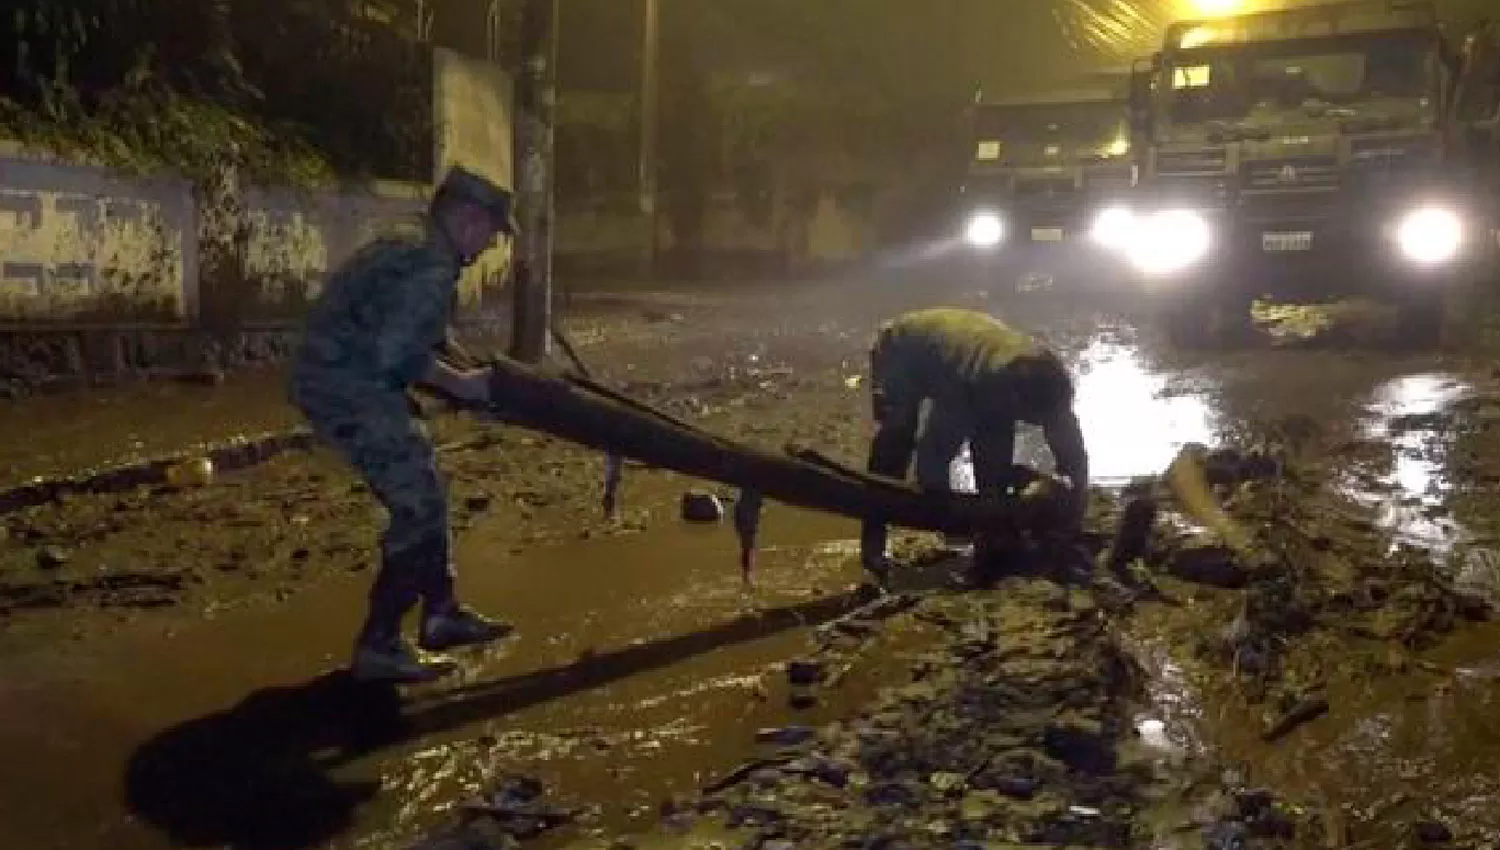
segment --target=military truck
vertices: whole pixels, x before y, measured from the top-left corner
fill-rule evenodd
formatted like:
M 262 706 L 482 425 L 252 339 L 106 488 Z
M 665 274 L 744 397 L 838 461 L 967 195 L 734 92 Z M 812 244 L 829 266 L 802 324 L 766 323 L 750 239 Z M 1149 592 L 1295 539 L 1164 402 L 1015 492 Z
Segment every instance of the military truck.
M 1134 182 L 1126 91 L 1070 90 L 1015 100 L 977 102 L 972 109 L 972 145 L 965 180 L 959 192 L 959 227 L 979 274 L 993 282 L 1049 280 L 1110 262 L 1118 264 L 1118 254 L 1106 249 L 1118 240 L 1125 201 Z
M 1160 52 L 1134 74 L 1129 101 L 1141 166 L 1128 258 L 1164 306 L 1169 334 L 1180 344 L 1222 343 L 1250 330 L 1250 304 L 1258 298 L 1306 303 L 1352 296 L 1373 296 L 1396 303 L 1407 339 L 1430 342 L 1441 336 L 1449 298 L 1492 260 L 1496 188 L 1483 146 L 1480 115 L 1494 116 L 1495 99 L 1444 37 L 1430 2 L 1357 1 L 1172 24 Z M 1469 51 L 1482 54 L 1482 36 Z M 1466 114 L 1454 108 L 1467 96 Z

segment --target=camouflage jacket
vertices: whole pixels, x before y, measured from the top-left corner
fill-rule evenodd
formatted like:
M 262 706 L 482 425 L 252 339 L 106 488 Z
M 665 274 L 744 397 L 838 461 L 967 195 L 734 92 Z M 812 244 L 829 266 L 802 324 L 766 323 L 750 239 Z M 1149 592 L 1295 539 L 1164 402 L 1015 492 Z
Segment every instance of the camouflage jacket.
M 457 258 L 439 233 L 430 229 L 425 239 L 381 239 L 365 247 L 331 275 L 326 287 L 309 313 L 293 369 L 293 397 L 303 406 L 316 399 L 341 400 L 400 395 L 429 370 L 436 350 L 446 342 L 460 268 Z
M 883 377 L 891 390 L 936 399 L 980 399 L 997 394 L 1010 399 L 1011 414 L 1030 419 L 1027 400 L 1008 392 L 1014 366 L 1023 359 L 1044 356 L 1045 350 L 1030 336 L 980 312 L 956 308 L 934 308 L 906 313 L 882 327 L 876 351 Z

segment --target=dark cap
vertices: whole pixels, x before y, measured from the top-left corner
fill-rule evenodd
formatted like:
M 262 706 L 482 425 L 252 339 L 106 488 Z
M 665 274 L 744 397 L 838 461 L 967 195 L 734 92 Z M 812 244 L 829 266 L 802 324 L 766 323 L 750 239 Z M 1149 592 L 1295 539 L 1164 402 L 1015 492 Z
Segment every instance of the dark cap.
M 498 186 L 487 178 L 460 166 L 453 166 L 437 189 L 437 198 L 474 204 L 486 209 L 495 217 L 500 231 L 508 235 L 514 235 L 519 231 L 514 213 L 513 194 L 508 190 Z

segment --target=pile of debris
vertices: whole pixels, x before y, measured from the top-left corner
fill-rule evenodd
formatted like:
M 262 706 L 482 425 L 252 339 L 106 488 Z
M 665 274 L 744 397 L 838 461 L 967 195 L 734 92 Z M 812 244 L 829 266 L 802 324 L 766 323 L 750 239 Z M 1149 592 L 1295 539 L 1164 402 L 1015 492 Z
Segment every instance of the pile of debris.
M 1297 453 L 1263 447 L 1243 451 L 1186 446 L 1163 483 L 1137 486 L 1118 512 L 1120 529 L 1114 547 L 1114 567 L 1133 566 L 1130 573 L 1235 591 L 1204 607 L 1210 616 L 1230 624 L 1198 639 L 1199 656 L 1242 677 L 1249 699 L 1262 699 L 1280 681 L 1324 682 L 1331 667 L 1349 669 L 1367 661 L 1370 673 L 1388 672 L 1389 664 L 1400 664 L 1405 651 L 1427 648 L 1462 621 L 1483 620 L 1490 615 L 1490 600 L 1473 594 L 1428 551 L 1395 543 L 1364 510 L 1338 491 L 1325 464 L 1299 460 Z
M 1147 765 L 1122 763 L 1118 745 L 1131 734 L 1121 698 L 1137 686 L 1132 666 L 1114 649 L 1101 614 L 1088 593 L 1037 579 L 1015 578 L 983 597 L 930 597 L 908 615 L 943 631 L 940 647 L 915 661 L 909 684 L 889 689 L 862 715 L 821 728 L 791 727 L 760 732 L 767 755 L 711 786 L 703 798 L 668 807 L 666 827 L 686 833 L 705 819 L 740 834 L 748 847 L 964 847 L 999 841 L 1110 847 L 1128 846 L 1137 789 Z
M 1266 740 L 1276 740 L 1330 707 L 1314 686 L 1333 674 L 1394 663 L 1390 647 L 1419 648 L 1466 619 L 1488 616 L 1488 604 L 1465 593 L 1425 552 L 1391 547 L 1390 538 L 1331 485 L 1325 466 L 1309 461 L 1285 432 L 1245 450 L 1188 446 L 1165 476 L 1129 487 L 1121 500 L 1103 499 L 1114 535 L 1089 534 L 1100 563 L 1092 587 L 1073 585 L 1057 576 L 1012 574 L 990 592 L 912 596 L 884 629 L 936 628 L 939 636 L 912 666 L 909 682 L 887 689 L 861 714 L 819 728 L 796 726 L 761 730 L 755 737 L 766 754 L 705 788 L 700 797 L 664 802 L 660 831 L 681 840 L 665 846 L 713 846 L 788 850 L 805 847 L 895 848 L 1060 845 L 1089 848 L 1133 847 L 1156 840 L 1214 848 L 1321 846 L 1329 832 L 1322 820 L 1204 759 L 1172 759 L 1144 744 L 1129 718 L 1143 696 L 1144 677 L 1116 638 L 1141 603 L 1195 592 L 1202 603 L 1173 609 L 1199 659 L 1238 682 L 1246 698 L 1267 702 Z M 787 666 L 790 682 L 803 696 L 838 685 L 837 652 Z M 615 838 L 578 846 L 625 848 L 663 842 Z

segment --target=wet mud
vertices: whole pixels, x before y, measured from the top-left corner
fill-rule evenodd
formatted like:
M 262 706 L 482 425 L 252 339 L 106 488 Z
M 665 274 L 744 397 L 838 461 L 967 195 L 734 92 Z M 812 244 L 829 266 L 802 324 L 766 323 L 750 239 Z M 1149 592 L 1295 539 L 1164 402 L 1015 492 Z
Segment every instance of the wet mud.
M 906 286 L 865 297 L 790 294 L 774 303 L 733 294 L 630 298 L 575 319 L 570 329 L 601 379 L 725 434 L 771 448 L 796 441 L 859 464 L 868 434 L 864 349 L 878 320 L 918 303 L 988 304 L 1064 348 L 1079 374 L 1079 407 L 1100 487 L 1088 539 L 1102 551 L 1118 524 L 1127 483 L 1163 472 L 1185 443 L 1235 446 L 1276 457 L 1275 471 L 1231 482 L 1217 497 L 1254 540 L 1253 557 L 1228 557 L 1167 499 L 1143 555 L 1117 575 L 1101 551 L 1093 587 L 1041 566 L 990 591 L 960 591 L 930 535 L 898 535 L 904 580 L 896 602 L 875 606 L 859 587 L 852 522 L 773 507 L 754 588 L 742 585 L 730 528 L 683 524 L 678 500 L 699 483 L 628 466 L 620 519 L 602 517 L 603 459 L 544 437 L 433 412 L 459 533 L 463 591 L 477 605 L 516 622 L 516 640 L 467 656 L 456 680 L 399 694 L 357 686 L 339 674 L 362 604 L 379 510 L 330 453 L 294 450 L 201 480 L 67 493 L 0 518 L 0 844 L 29 847 L 257 847 L 708 846 L 944 846 L 1223 847 L 1483 846 L 1500 828 L 1484 802 L 1493 796 L 1495 627 L 1487 621 L 1500 519 L 1489 506 L 1499 473 L 1500 392 L 1487 374 L 1460 361 L 1297 349 L 1197 358 L 1165 350 L 1137 321 Z M 237 434 L 297 427 L 271 373 L 111 400 L 128 413 L 84 415 L 9 465 L 12 482 L 203 450 Z M 86 411 L 88 400 L 48 396 L 5 409 L 7 433 L 21 434 L 43 405 Z M 1024 434 L 1026 458 L 1049 464 L 1035 433 Z

